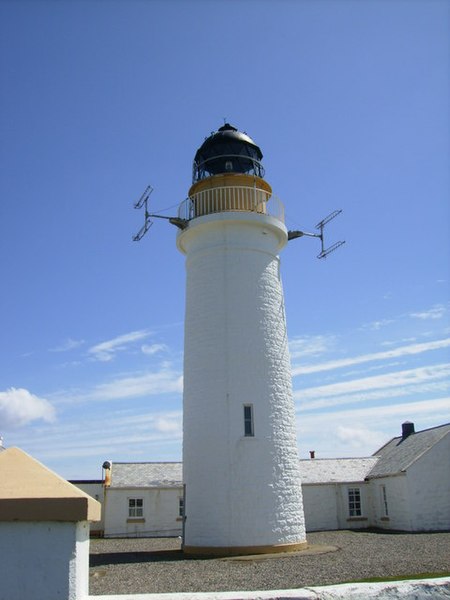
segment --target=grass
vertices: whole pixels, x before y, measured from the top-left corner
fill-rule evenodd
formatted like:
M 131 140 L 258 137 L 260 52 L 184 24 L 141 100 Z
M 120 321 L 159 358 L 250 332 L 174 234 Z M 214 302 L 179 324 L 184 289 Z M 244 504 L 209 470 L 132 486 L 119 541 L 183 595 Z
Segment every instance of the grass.
M 382 577 L 378 577 L 348 581 L 343 583 L 380 583 L 392 581 L 416 580 L 427 579 L 439 578 L 446 577 L 450 577 L 450 571 L 433 573 L 435 572 L 418 573 L 409 575 L 405 575 Z

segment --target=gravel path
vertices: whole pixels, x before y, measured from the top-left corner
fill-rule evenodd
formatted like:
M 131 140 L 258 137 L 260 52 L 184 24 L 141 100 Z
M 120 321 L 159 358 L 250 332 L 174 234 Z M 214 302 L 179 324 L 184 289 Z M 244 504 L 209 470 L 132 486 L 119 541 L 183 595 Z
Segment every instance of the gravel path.
M 424 573 L 448 574 L 450 570 L 450 532 L 417 534 L 344 531 L 310 533 L 307 537 L 310 544 L 338 547 L 336 551 L 323 554 L 301 554 L 254 560 L 184 558 L 180 550 L 180 540 L 175 538 L 139 539 L 107 539 L 91 540 L 90 573 L 90 595 L 111 594 L 197 592 L 285 589 L 316 585 L 325 585 L 372 577 L 401 577 Z

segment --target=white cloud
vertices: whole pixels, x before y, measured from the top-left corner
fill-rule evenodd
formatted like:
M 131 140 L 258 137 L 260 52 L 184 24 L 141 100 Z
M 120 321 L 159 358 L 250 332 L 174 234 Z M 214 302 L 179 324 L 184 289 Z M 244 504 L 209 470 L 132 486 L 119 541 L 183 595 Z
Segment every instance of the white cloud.
M 313 447 L 316 451 L 316 457 L 359 456 L 370 456 L 385 443 L 395 436 L 401 435 L 401 423 L 407 420 L 416 422 L 416 431 L 448 422 L 448 408 L 450 404 L 450 397 L 439 398 L 407 403 L 400 402 L 382 406 L 358 407 L 346 410 L 333 410 L 316 413 L 299 413 L 297 422 L 299 446 L 302 453 L 307 454 L 307 450 Z
M 416 342 L 418 338 L 414 337 L 407 337 L 409 338 L 404 338 L 400 340 L 392 341 L 387 341 L 381 342 L 380 346 L 387 346 L 385 347 L 393 346 L 397 345 L 399 342 L 404 343 L 409 343 Z
M 450 347 L 450 337 L 445 339 L 429 342 L 408 345 L 394 349 L 376 353 L 372 353 L 358 356 L 321 363 L 314 365 L 310 365 L 293 367 L 292 374 L 294 376 L 341 368 L 372 361 L 390 359 L 410 355 L 414 355 L 433 350 L 441 349 Z
M 308 336 L 295 338 L 289 342 L 289 347 L 291 358 L 296 358 L 313 356 L 317 356 L 328 352 L 334 348 L 336 344 L 336 336 L 326 335 L 317 335 L 313 336 Z
M 368 329 L 373 331 L 377 331 L 386 326 L 394 322 L 392 319 L 382 319 L 380 320 L 371 322 L 362 326 L 361 329 Z
M 353 448 L 359 449 L 370 445 L 374 450 L 380 446 L 386 439 L 384 433 L 380 431 L 369 429 L 366 424 L 353 422 L 351 425 L 339 425 L 336 429 L 336 435 L 338 439 Z
M 427 418 L 427 423 L 431 421 L 436 425 L 448 422 L 448 409 L 450 401 L 450 397 L 445 396 L 440 398 L 436 398 L 406 403 L 400 402 L 381 406 L 357 407 L 346 410 L 329 411 L 308 414 L 300 413 L 298 417 L 298 427 L 304 432 L 319 432 L 327 426 L 333 430 L 340 425 L 345 426 L 356 423 L 364 423 L 365 427 L 369 428 L 367 424 L 370 423 L 370 430 L 375 427 L 379 428 L 396 420 L 403 421 Z M 395 429 L 400 431 L 400 426 Z
M 180 414 L 176 413 L 177 414 L 169 414 L 165 416 L 161 416 L 155 419 L 155 429 L 162 433 L 176 433 L 181 435 L 182 431 L 182 419 Z
M 153 355 L 159 352 L 165 351 L 169 350 L 165 344 L 155 344 L 148 345 L 146 344 L 142 345 L 141 348 L 142 353 L 146 354 L 147 355 Z
M 450 365 L 443 364 L 429 367 L 422 367 L 414 369 L 401 371 L 322 386 L 318 386 L 296 391 L 293 396 L 301 402 L 302 410 L 316 410 L 321 408 L 392 397 L 398 397 L 416 393 L 445 392 L 449 389 L 450 383 L 447 379 L 450 374 Z
M 54 397 L 54 401 L 60 404 L 75 404 L 84 402 L 112 400 L 118 400 L 126 398 L 137 398 L 145 396 L 152 396 L 160 394 L 168 394 L 172 393 L 179 394 L 183 391 L 183 375 L 178 371 L 165 366 L 159 371 L 142 373 L 119 377 L 105 383 L 101 383 L 85 390 L 70 390 L 58 392 Z
M 445 315 L 446 311 L 445 306 L 439 304 L 432 307 L 432 308 L 427 311 L 418 312 L 414 313 L 410 313 L 410 318 L 417 318 L 423 320 L 433 319 L 431 320 L 440 319 Z
M 13 427 L 26 425 L 35 420 L 43 420 L 49 422 L 55 421 L 55 410 L 48 400 L 39 397 L 22 388 L 10 388 L 3 392 L 0 392 L 0 422 L 3 427 Z
M 79 347 L 85 343 L 85 341 L 83 340 L 74 340 L 70 338 L 66 339 L 61 345 L 56 347 L 49 350 L 51 352 L 64 352 L 69 351 L 78 347 Z
M 111 382 L 100 384 L 95 387 L 89 392 L 83 395 L 82 400 L 109 400 L 138 397 L 169 393 L 182 393 L 182 376 L 179 372 L 164 368 L 161 372 L 152 372 L 115 379 Z
M 110 361 L 114 358 L 115 353 L 125 350 L 129 345 L 146 338 L 152 333 L 143 329 L 125 334 L 104 342 L 102 342 L 90 348 L 88 351 L 95 359 L 103 362 Z
M 161 455 L 162 447 L 169 447 L 176 456 L 180 455 L 182 434 L 182 410 L 146 412 L 133 412 L 125 415 L 123 410 L 116 411 L 111 407 L 106 418 L 104 413 L 93 412 L 82 427 L 73 422 L 59 423 L 57 427 L 41 427 L 31 441 L 23 432 L 21 437 L 16 435 L 15 444 L 24 447 L 39 459 L 92 458 L 91 465 L 98 469 L 105 458 L 116 460 L 139 460 L 138 455 L 144 455 L 143 460 L 148 460 Z M 81 470 L 81 463 L 74 461 L 78 471 L 73 477 L 87 477 Z

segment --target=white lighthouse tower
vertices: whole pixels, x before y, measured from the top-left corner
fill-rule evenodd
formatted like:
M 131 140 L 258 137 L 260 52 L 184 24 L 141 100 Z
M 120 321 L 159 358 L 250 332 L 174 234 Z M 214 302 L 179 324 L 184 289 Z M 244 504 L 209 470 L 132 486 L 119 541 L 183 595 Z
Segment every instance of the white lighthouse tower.
M 230 125 L 226 124 L 205 140 L 195 155 L 193 180 L 188 199 L 181 205 L 178 220 L 183 224 L 177 236 L 177 248 L 186 255 L 186 297 L 183 418 L 183 462 L 185 489 L 185 524 L 184 549 L 185 553 L 226 555 L 283 552 L 301 549 L 306 543 L 290 364 L 279 256 L 288 239 L 282 205 L 272 194 L 271 186 L 264 180 L 261 151 L 251 138 Z

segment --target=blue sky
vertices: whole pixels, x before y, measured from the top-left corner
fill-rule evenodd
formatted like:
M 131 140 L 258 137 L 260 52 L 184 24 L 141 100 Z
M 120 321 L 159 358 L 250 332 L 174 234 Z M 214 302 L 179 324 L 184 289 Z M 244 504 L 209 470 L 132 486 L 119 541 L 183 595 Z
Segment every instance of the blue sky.
M 292 240 L 281 255 L 301 456 L 314 449 L 317 457 L 370 455 L 411 419 L 419 430 L 449 421 L 449 291 L 450 93 L 449 76 L 450 4 L 445 0 L 409 1 L 194 0 L 138 1 L 4 1 L 0 3 L 0 151 L 2 168 L 0 218 L 0 430 L 5 446 L 18 446 L 67 478 L 100 478 L 102 461 L 180 460 L 184 294 L 184 260 L 175 247 L 176 228 L 159 219 L 140 243 L 131 240 L 142 224 L 142 215 L 132 207 L 148 183 L 152 184 L 151 210 L 172 216 L 190 188 L 193 156 L 205 137 L 222 125 L 224 118 L 253 137 L 263 152 L 267 179 L 285 206 L 287 228 L 313 231 L 316 223 L 336 208 L 344 211 L 327 230 L 328 244 L 344 238 L 347 243 L 326 260 L 317 261 L 318 240 Z

